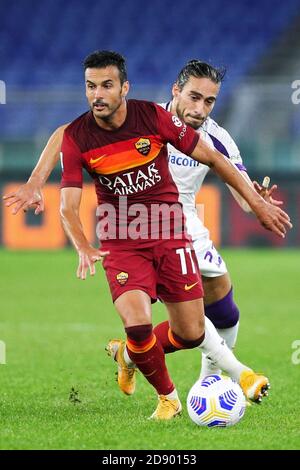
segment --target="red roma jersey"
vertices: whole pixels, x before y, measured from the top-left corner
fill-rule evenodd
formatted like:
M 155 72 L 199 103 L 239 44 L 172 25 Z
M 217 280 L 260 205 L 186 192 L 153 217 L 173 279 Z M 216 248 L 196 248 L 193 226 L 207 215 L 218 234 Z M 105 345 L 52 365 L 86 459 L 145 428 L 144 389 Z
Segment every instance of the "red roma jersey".
M 151 230 L 149 224 L 154 223 L 157 212 L 155 208 L 162 205 L 170 207 L 174 204 L 181 205 L 178 201 L 178 191 L 169 171 L 167 156 L 167 142 L 185 154 L 190 155 L 198 142 L 199 136 L 191 127 L 187 126 L 178 118 L 154 103 L 137 100 L 127 100 L 127 114 L 124 123 L 116 130 L 106 130 L 98 126 L 91 111 L 82 115 L 72 122 L 65 130 L 62 147 L 62 176 L 61 187 L 82 187 L 82 168 L 86 169 L 94 181 L 99 205 L 107 204 L 112 205 L 115 211 L 117 231 L 115 235 L 108 238 L 125 239 L 133 239 L 119 234 L 120 227 L 127 226 L 139 215 L 139 222 L 143 235 L 139 238 L 169 238 L 162 235 L 162 230 Z M 182 223 L 177 216 L 171 214 L 171 227 L 179 225 L 183 231 Z M 160 220 L 165 216 L 159 214 Z M 141 210 L 137 212 L 139 204 Z

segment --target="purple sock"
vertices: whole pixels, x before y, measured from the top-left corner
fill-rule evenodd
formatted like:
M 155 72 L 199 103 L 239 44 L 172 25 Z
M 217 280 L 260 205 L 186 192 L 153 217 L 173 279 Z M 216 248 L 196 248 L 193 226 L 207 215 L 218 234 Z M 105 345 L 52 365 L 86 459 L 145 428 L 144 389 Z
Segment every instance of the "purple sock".
M 233 290 L 232 287 L 228 294 L 223 298 L 209 305 L 205 306 L 205 315 L 209 318 L 216 328 L 220 329 L 224 329 L 232 327 L 239 321 L 239 311 L 237 306 L 234 302 L 233 297 Z

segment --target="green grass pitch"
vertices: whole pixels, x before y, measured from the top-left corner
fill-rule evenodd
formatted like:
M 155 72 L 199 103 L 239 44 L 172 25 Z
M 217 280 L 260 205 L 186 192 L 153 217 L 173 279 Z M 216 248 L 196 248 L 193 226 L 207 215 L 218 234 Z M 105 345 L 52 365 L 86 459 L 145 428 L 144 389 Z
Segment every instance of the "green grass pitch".
M 262 405 L 248 408 L 243 419 L 233 428 L 200 429 L 190 421 L 186 411 L 172 422 L 160 423 L 148 421 L 148 417 L 156 407 L 156 399 L 154 391 L 139 373 L 137 380 L 137 390 L 135 396 L 127 397 L 119 392 L 115 379 L 116 366 L 103 350 L 109 338 L 123 336 L 121 322 L 113 308 L 102 268 L 98 266 L 97 275 L 83 282 L 76 279 L 77 256 L 72 250 L 59 252 L 0 252 L 0 271 L 1 275 L 0 296 L 1 301 L 0 338 L 6 344 L 6 364 L 0 365 L 0 449 L 7 449 L 222 449 L 300 449 L 300 364 L 292 363 L 292 343 L 300 338 L 300 294 L 299 279 L 300 251 L 259 250 L 223 250 L 235 287 L 235 296 L 241 312 L 240 332 L 236 352 L 240 360 L 269 376 L 272 387 L 269 398 L 263 401 Z M 199 372 L 200 354 L 196 350 L 178 352 L 167 357 L 167 362 L 183 403 Z M 164 307 L 156 304 L 153 309 L 153 324 L 165 319 Z

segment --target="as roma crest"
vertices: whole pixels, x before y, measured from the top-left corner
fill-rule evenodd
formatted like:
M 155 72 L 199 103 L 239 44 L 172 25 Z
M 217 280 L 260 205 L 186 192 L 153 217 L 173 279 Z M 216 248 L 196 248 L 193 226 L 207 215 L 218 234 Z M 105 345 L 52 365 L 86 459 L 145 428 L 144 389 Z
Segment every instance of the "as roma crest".
M 116 279 L 120 285 L 125 285 L 127 281 L 129 276 L 127 272 L 121 272 L 116 275 Z
M 135 146 L 138 152 L 145 156 L 147 156 L 149 153 L 151 148 L 151 144 L 150 139 L 146 138 L 140 138 L 135 144 Z

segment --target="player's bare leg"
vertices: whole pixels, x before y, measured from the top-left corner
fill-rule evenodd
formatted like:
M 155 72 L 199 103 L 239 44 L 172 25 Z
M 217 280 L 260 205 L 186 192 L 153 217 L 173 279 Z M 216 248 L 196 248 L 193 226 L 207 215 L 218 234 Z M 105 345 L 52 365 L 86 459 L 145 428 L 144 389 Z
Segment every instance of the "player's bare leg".
M 219 276 L 211 277 L 207 277 L 202 275 L 202 282 L 204 290 L 204 306 L 208 305 L 220 300 L 225 297 L 231 288 L 231 282 L 230 277 L 228 273 Z
M 182 408 L 174 385 L 169 376 L 166 366 L 164 352 L 161 345 L 157 340 L 152 330 L 151 315 L 151 299 L 144 291 L 136 290 L 126 292 L 117 298 L 115 302 L 115 306 L 123 322 L 127 336 L 126 345 L 121 340 L 111 340 L 107 348 L 118 363 L 118 380 L 121 390 L 128 394 L 132 394 L 134 391 L 135 384 L 132 384 L 132 367 L 136 366 L 142 373 L 148 381 L 156 390 L 159 397 L 159 405 L 150 418 L 162 420 L 168 420 L 179 414 Z

